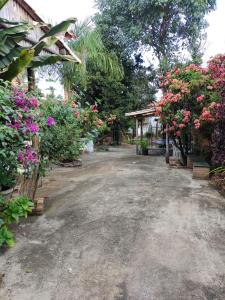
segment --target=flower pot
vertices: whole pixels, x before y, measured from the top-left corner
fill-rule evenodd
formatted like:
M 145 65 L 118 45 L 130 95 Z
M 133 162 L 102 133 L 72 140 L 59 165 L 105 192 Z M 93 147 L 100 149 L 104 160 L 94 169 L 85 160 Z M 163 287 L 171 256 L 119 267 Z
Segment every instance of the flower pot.
M 148 149 L 143 149 L 141 150 L 142 154 L 143 155 L 148 155 Z

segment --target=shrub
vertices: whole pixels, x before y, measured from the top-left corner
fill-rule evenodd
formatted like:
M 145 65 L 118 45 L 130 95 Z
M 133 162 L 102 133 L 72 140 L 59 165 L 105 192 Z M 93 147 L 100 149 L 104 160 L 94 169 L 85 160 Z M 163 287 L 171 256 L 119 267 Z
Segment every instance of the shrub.
M 4 245 L 8 245 L 10 247 L 14 245 L 14 242 L 13 235 L 8 226 L 13 223 L 15 222 L 19 222 L 20 218 L 26 218 L 29 212 L 30 213 L 31 212 L 33 207 L 33 203 L 26 198 L 21 196 L 11 200 L 11 201 L 7 202 L 2 198 L 0 198 L 0 247 Z
M 214 79 L 207 68 L 203 68 L 196 65 L 192 64 L 188 66 L 180 68 L 175 68 L 161 79 L 161 84 L 164 94 L 157 108 L 157 111 L 161 118 L 161 122 L 166 126 L 170 136 L 173 140 L 175 145 L 180 149 L 184 164 L 186 161 L 186 156 L 190 150 L 190 144 L 191 136 L 194 130 L 198 132 L 198 134 L 209 137 L 211 136 L 213 127 L 217 120 L 217 115 L 216 110 L 218 107 L 220 98 L 218 92 L 214 85 Z

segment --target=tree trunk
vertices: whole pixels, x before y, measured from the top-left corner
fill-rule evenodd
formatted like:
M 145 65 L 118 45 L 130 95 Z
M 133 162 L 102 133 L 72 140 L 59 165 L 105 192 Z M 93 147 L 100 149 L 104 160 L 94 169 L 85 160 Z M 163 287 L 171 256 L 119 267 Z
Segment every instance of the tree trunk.
M 38 185 L 39 175 L 40 177 L 39 169 L 39 165 L 40 164 L 36 165 L 31 175 L 29 176 L 24 176 L 21 184 L 19 194 L 27 197 L 31 200 L 34 201 Z M 33 147 L 37 152 L 38 154 L 39 146 L 39 140 L 37 136 L 36 135 L 33 139 Z
M 169 163 L 169 142 L 168 129 L 168 125 L 166 125 L 166 156 L 165 157 L 166 163 Z
M 28 85 L 28 91 L 31 91 L 35 90 L 35 73 L 34 69 L 30 68 L 27 69 Z

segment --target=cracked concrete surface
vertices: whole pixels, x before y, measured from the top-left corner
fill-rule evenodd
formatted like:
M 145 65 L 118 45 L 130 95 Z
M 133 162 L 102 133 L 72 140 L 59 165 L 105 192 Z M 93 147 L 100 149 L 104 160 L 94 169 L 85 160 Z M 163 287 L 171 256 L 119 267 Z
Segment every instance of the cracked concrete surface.
M 6 276 L 0 278 L 0 300 L 7 300 L 187 300 L 191 299 L 202 300 L 225 300 L 225 199 L 208 185 L 207 181 L 193 180 L 189 170 L 168 168 L 162 157 L 154 157 L 134 156 L 134 148 L 111 148 L 109 152 L 97 153 L 85 158 L 83 167 L 75 169 L 56 168 L 44 181 L 44 185 L 38 194 L 48 196 L 46 213 L 40 217 L 31 217 L 16 228 L 16 246 L 0 255 L 0 273 Z

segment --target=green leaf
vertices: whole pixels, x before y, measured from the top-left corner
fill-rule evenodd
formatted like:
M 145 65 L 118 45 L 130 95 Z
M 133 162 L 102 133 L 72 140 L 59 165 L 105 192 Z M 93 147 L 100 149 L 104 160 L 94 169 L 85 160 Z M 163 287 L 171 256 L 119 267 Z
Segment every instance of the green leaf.
M 62 33 L 67 31 L 70 25 L 76 23 L 77 19 L 75 18 L 70 18 L 66 20 L 65 20 L 58 24 L 54 26 L 44 35 L 40 38 L 40 41 L 46 38 L 47 37 L 55 36 Z
M 42 66 L 54 64 L 60 62 L 69 62 L 76 63 L 77 61 L 73 56 L 67 55 L 44 55 L 35 57 L 34 58 L 30 64 L 29 67 L 34 68 L 40 67 Z
M 7 0 L 0 0 L 0 9 L 9 1 Z
M 7 81 L 11 81 L 14 78 L 20 73 L 27 67 L 28 67 L 32 60 L 34 56 L 34 51 L 33 49 L 30 49 L 26 50 L 22 50 L 20 56 L 12 62 L 9 66 L 8 70 L 0 74 L 0 78 Z

